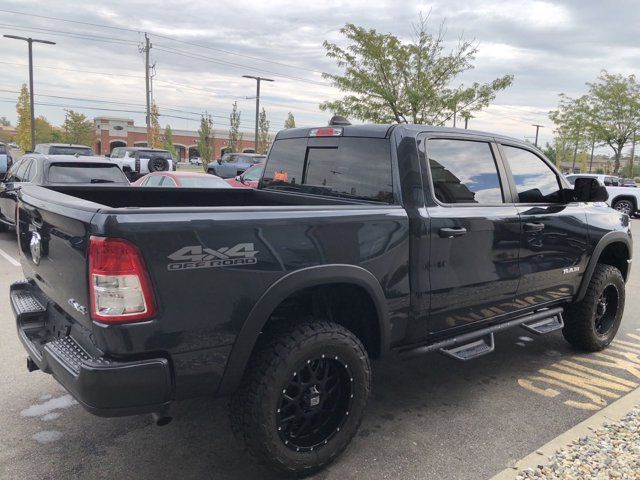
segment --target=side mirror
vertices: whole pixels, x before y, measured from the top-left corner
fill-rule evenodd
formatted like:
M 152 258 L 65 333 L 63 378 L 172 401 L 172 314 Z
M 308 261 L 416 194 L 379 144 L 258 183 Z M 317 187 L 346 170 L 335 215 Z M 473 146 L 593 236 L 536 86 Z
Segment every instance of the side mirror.
M 603 186 L 594 178 L 579 178 L 575 180 L 574 191 L 574 200 L 581 202 L 605 202 L 608 198 L 608 190 Z
M 106 158 L 110 158 L 111 156 L 112 155 L 108 153 L 104 155 Z
M 241 175 L 237 175 L 235 178 L 235 180 L 239 182 L 244 183 Z

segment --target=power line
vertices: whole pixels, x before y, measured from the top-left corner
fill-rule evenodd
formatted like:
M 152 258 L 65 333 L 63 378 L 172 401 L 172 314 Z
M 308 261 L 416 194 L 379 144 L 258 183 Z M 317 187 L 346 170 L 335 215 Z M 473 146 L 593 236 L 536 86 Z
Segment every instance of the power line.
M 28 31 L 34 31 L 46 33 L 55 36 L 57 35 L 62 36 L 66 36 L 74 38 L 85 39 L 109 43 L 133 45 L 138 43 L 132 40 L 119 39 L 111 37 L 105 37 L 83 33 L 62 31 L 58 30 L 49 29 L 41 27 L 23 27 L 10 24 L 0 24 L 0 27 L 6 28 L 11 30 Z
M 323 72 L 278 61 L 272 60 L 219 48 L 182 40 L 169 36 L 157 33 L 149 32 L 160 38 L 183 44 L 214 51 L 218 51 L 227 54 L 242 57 L 254 60 L 277 65 L 298 70 L 303 70 L 319 74 L 323 74 Z M 93 23 L 48 16 L 2 9 L 0 9 L 0 12 L 59 21 L 89 26 L 112 29 L 140 34 L 143 30 L 137 30 L 124 27 L 118 27 L 109 25 Z
M 327 87 L 331 85 L 327 83 L 303 78 L 254 67 L 227 61 L 217 59 L 199 54 L 196 54 L 173 48 L 156 44 L 156 50 L 175 55 L 179 55 L 183 57 L 192 58 L 206 62 L 228 66 L 234 68 L 245 70 L 253 70 L 263 72 L 271 75 L 298 81 Z
M 144 76 L 119 73 L 98 72 L 94 71 L 90 71 L 72 68 L 57 67 L 46 65 L 42 65 L 34 65 L 34 68 L 39 69 L 47 69 L 65 71 L 77 73 L 83 73 L 99 75 L 104 76 L 123 77 L 143 79 L 145 78 Z M 24 64 L 20 63 L 0 61 L 0 64 L 28 67 L 28 64 Z

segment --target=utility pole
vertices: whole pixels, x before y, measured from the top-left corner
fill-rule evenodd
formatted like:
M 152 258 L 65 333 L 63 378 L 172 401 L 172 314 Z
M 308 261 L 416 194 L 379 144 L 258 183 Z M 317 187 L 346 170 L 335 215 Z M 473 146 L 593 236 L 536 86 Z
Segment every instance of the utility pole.
M 536 127 L 536 131 L 535 138 L 534 146 L 538 147 L 539 130 L 540 128 L 544 128 L 544 126 L 542 125 L 536 124 L 531 125 Z
M 34 39 L 30 37 L 23 37 L 11 35 L 2 35 L 6 38 L 26 41 L 28 45 L 29 80 L 30 110 L 30 123 L 31 145 L 31 151 L 35 150 L 35 119 L 33 75 L 32 43 L 40 43 L 54 45 L 57 43 L 46 40 Z
M 146 93 L 146 115 L 147 137 L 147 145 L 149 145 L 150 134 L 151 126 L 151 111 L 150 113 L 151 105 L 151 91 L 150 60 L 150 50 L 152 47 L 147 33 L 145 32 L 144 36 L 145 38 L 145 45 L 140 47 L 139 50 L 140 52 L 145 54 L 145 71 Z
M 256 101 L 255 124 L 255 146 L 254 148 L 256 153 L 258 152 L 259 144 L 258 134 L 259 126 L 259 111 L 260 91 L 260 87 L 261 81 L 267 81 L 272 82 L 275 80 L 271 79 L 257 76 L 243 75 L 243 78 L 247 78 L 256 80 L 257 84 L 256 89 Z

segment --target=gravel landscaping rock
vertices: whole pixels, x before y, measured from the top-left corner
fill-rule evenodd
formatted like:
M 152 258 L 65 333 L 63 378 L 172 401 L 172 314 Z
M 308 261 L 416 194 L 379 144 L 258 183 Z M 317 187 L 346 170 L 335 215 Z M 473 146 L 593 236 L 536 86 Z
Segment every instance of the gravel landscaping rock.
M 618 422 L 607 424 L 597 430 L 591 435 L 580 438 L 567 447 L 557 451 L 549 459 L 549 463 L 520 471 L 515 478 L 519 480 L 534 479 L 539 480 L 556 479 L 571 480 L 594 479 L 603 479 L 640 480 L 640 407 L 636 407 Z

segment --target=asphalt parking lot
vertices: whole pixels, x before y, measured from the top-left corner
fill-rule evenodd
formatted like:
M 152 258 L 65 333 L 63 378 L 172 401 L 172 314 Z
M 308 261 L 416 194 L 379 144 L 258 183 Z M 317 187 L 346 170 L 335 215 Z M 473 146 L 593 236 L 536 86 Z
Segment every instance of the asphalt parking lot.
M 638 265 L 634 265 L 627 288 L 627 305 L 621 331 L 610 350 L 586 356 L 571 349 L 558 332 L 538 338 L 518 329 L 496 335 L 496 353 L 466 364 L 435 354 L 408 361 L 392 361 L 374 364 L 374 392 L 360 432 L 348 450 L 336 463 L 315 477 L 319 479 L 402 479 L 487 479 L 617 399 L 637 388 L 640 381 L 640 321 L 635 313 L 640 309 Z M 11 232 L 0 234 L 0 434 L 0 479 L 140 478 L 169 479 L 256 479 L 269 478 L 234 442 L 228 425 L 225 400 L 198 399 L 177 404 L 172 411 L 175 420 L 166 427 L 153 426 L 150 416 L 109 419 L 96 418 L 83 410 L 52 378 L 40 372 L 28 373 L 25 364 L 26 356 L 16 335 L 7 295 L 10 283 L 21 278 L 21 269 L 11 262 L 16 250 Z M 636 239 L 640 233 L 640 220 L 632 224 Z M 640 248 L 636 241 L 636 258 Z

